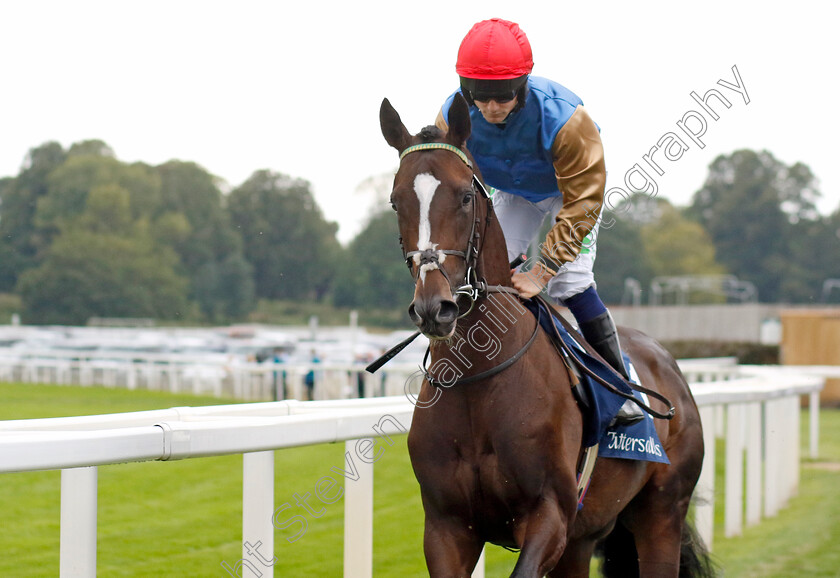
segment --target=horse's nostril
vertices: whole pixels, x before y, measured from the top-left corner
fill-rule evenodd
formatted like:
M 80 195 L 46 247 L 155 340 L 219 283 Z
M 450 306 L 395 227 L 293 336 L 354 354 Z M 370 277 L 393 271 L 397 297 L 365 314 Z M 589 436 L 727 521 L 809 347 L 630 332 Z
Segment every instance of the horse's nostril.
M 459 311 L 457 304 L 453 301 L 445 300 L 440 303 L 439 310 L 437 314 L 437 322 L 444 324 L 454 322 L 457 318 Z
M 408 314 L 412 322 L 419 325 L 422 321 L 420 315 L 416 311 L 415 305 L 413 302 L 408 309 Z
M 429 300 L 417 299 L 408 307 L 408 313 L 413 323 L 424 331 L 429 332 L 436 335 L 442 331 L 446 333 L 457 318 L 459 313 L 457 305 L 452 300 L 435 297 Z

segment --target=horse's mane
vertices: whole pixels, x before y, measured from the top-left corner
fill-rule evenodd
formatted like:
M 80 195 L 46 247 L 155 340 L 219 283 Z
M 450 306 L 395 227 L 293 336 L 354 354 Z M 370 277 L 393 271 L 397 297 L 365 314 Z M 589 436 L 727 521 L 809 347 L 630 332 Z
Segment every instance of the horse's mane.
M 423 143 L 428 143 L 440 141 L 442 138 L 444 133 L 438 127 L 433 125 L 430 125 L 425 127 L 419 132 L 417 136 L 421 141 Z

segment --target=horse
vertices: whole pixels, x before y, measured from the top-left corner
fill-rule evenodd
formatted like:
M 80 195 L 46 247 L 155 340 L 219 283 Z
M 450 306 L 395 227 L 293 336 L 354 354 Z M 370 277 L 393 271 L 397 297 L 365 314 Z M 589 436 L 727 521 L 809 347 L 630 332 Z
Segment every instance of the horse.
M 511 270 L 503 234 L 466 144 L 471 128 L 468 105 L 458 94 L 450 111 L 448 132 L 430 126 L 411 136 L 387 98 L 380 107 L 380 127 L 387 143 L 401 153 L 390 199 L 398 221 L 403 254 L 416 286 L 408 315 L 430 342 L 430 362 L 418 394 L 408 441 L 410 460 L 419 485 L 425 516 L 423 548 L 430 577 L 469 577 L 487 542 L 519 551 L 512 577 L 589 576 L 591 557 L 598 552 L 604 559 L 602 570 L 606 576 L 708 576 L 707 554 L 686 517 L 703 459 L 703 438 L 698 410 L 676 362 L 658 342 L 638 331 L 620 328 L 621 344 L 632 360 L 642 383 L 671 400 L 677 413 L 670 421 L 657 420 L 656 429 L 671 465 L 602 457 L 596 461 L 582 509 L 578 510 L 578 472 L 584 449 L 581 445 L 584 418 L 573 391 L 569 369 L 532 313 L 523 308 L 511 283 Z

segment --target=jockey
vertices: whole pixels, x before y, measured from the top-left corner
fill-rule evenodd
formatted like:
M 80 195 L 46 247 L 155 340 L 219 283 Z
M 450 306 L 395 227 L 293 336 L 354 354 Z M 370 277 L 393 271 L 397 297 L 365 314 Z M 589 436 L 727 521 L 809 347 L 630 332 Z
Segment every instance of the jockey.
M 469 105 L 472 129 L 467 145 L 486 183 L 494 189 L 493 204 L 505 237 L 509 261 L 524 253 L 549 214 L 555 222 L 540 247 L 540 255 L 554 270 L 539 263 L 528 272 L 514 272 L 512 282 L 524 298 L 532 297 L 545 288 L 552 299 L 570 310 L 585 338 L 602 357 L 627 380 L 628 376 L 623 363 L 615 324 L 597 292 L 593 272 L 596 250 L 596 241 L 604 197 L 606 174 L 603 148 L 598 129 L 577 95 L 554 81 L 530 75 L 533 65 L 531 47 L 525 34 L 516 23 L 493 18 L 475 24 L 462 41 L 458 52 L 456 71 L 460 78 L 460 89 L 446 100 L 435 123 L 444 131 L 448 130 L 448 113 L 456 93 L 461 93 Z M 631 423 L 644 417 L 638 405 L 628 400 L 618 414 L 618 423 Z

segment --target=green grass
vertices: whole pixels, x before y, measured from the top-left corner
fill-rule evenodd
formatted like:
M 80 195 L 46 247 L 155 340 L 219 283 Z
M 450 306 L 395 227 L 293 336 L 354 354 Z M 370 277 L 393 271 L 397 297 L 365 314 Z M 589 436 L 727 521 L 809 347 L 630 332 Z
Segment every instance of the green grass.
M 763 519 L 759 525 L 745 529 L 742 536 L 723 539 L 723 504 L 722 499 L 724 446 L 719 443 L 717 448 L 716 511 L 715 538 L 713 554 L 726 576 L 753 577 L 757 578 L 801 576 L 816 577 L 840 577 L 840 482 L 840 410 L 823 410 L 820 414 L 820 457 L 816 462 L 804 458 L 798 495 L 775 517 Z M 803 413 L 801 423 L 802 456 L 807 456 L 807 413 Z
M 220 565 L 223 560 L 232 565 L 241 558 L 242 456 L 228 456 L 180 461 L 136 463 L 99 467 L 97 568 L 100 576 L 228 576 Z M 0 576 L 57 576 L 59 552 L 60 471 L 0 474 L 0 552 Z M 377 576 L 422 576 L 425 568 L 422 555 L 422 512 L 417 485 L 411 473 L 404 436 L 394 436 L 395 445 L 385 447 L 375 470 L 376 503 L 375 572 Z M 136 411 L 177 406 L 230 403 L 226 400 L 171 395 L 156 392 L 36 385 L 0 384 L 0 420 Z M 298 527 L 275 533 L 276 576 L 341 576 L 343 561 L 343 500 L 323 507 L 324 514 L 317 518 L 310 516 L 307 533 L 293 544 L 286 541 Z M 294 494 L 314 493 L 315 483 L 330 472 L 331 465 L 344 469 L 344 444 L 330 444 L 275 451 L 275 505 L 294 504 Z M 320 504 L 313 496 L 309 503 Z
M 98 567 L 99 576 L 227 576 L 220 563 L 240 560 L 242 456 L 227 456 L 214 458 L 108 466 L 99 468 Z M 804 464 L 800 493 L 776 518 L 766 520 L 735 539 L 716 539 L 715 556 L 727 576 L 787 577 L 795 575 L 840 577 L 840 491 L 840 473 L 813 466 L 840 462 L 840 411 L 821 412 L 821 464 Z M 59 471 L 0 475 L 0 558 L 0 576 L 54 576 L 58 574 L 60 478 Z M 383 445 L 384 451 L 375 468 L 374 576 L 426 576 L 422 553 L 423 518 L 417 483 L 412 476 L 403 435 L 391 446 Z M 9 419 L 135 411 L 185 405 L 208 405 L 230 401 L 152 392 L 36 385 L 0 384 L 0 419 Z M 340 576 L 342 567 L 343 501 L 323 506 L 313 496 L 309 502 L 325 509 L 321 517 L 308 516 L 307 533 L 293 544 L 286 540 L 298 527 L 275 531 L 276 576 Z M 343 443 L 275 451 L 275 505 L 294 504 L 293 494 L 314 493 L 315 482 L 330 472 L 330 466 L 344 467 Z M 487 577 L 509 576 L 516 555 L 496 547 L 487 548 Z M 719 525 L 715 536 L 723 536 Z
M 26 419 L 46 417 L 58 417 L 90 415 L 163 409 L 180 406 L 201 406 L 240 403 L 236 401 L 207 396 L 198 396 L 187 394 L 174 394 L 144 390 L 131 391 L 101 387 L 78 387 L 35 384 L 12 384 L 0 383 L 0 420 Z

